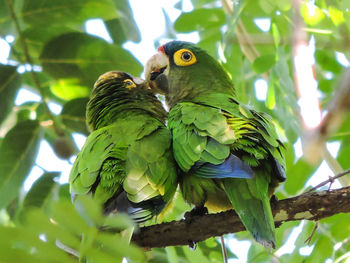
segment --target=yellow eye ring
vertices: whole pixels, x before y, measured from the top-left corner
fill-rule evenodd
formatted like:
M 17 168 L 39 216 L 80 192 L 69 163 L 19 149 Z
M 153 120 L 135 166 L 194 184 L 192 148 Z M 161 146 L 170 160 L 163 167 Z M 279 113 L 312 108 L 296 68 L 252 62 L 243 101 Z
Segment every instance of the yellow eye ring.
M 130 79 L 126 79 L 122 82 L 124 82 L 126 88 L 129 89 L 136 88 L 136 84 Z
M 197 60 L 193 52 L 187 49 L 181 49 L 175 52 L 173 57 L 174 59 L 174 63 L 179 66 L 188 66 L 193 64 L 197 62 Z

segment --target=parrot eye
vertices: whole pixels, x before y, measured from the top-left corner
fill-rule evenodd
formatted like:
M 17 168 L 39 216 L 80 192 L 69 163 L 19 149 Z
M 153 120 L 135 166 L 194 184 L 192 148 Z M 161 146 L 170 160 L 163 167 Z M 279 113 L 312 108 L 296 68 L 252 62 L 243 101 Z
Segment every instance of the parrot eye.
M 193 52 L 187 49 L 180 49 L 174 53 L 174 63 L 179 66 L 188 66 L 193 64 L 197 62 L 197 60 Z
M 181 56 L 182 60 L 183 60 L 187 62 L 191 60 L 192 56 L 192 54 L 188 52 L 183 52 Z
M 127 79 L 123 81 L 124 83 L 126 88 L 131 89 L 136 87 L 136 85 L 131 79 Z

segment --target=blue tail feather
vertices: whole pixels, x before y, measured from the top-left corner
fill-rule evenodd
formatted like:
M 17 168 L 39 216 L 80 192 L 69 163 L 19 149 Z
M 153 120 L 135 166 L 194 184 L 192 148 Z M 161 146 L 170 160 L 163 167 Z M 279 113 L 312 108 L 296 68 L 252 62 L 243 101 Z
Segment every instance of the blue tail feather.
M 254 173 L 250 166 L 244 162 L 236 156 L 231 154 L 223 163 L 217 165 L 209 163 L 197 162 L 191 169 L 194 175 L 204 178 L 215 178 L 219 179 L 226 178 L 239 178 L 250 179 L 254 177 Z

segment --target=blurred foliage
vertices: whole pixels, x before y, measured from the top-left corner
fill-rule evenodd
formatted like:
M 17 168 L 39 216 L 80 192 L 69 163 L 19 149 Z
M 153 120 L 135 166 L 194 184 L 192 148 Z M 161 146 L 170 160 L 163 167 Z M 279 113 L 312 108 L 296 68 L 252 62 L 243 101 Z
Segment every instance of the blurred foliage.
M 126 215 L 117 215 L 105 217 L 101 215 L 102 211 L 101 207 L 86 196 L 77 201 L 77 210 L 70 201 L 64 200 L 56 201 L 52 202 L 50 210 L 45 213 L 38 202 L 24 202 L 23 210 L 19 222 L 14 226 L 0 226 L 0 235 L 7 238 L 2 238 L 0 242 L 0 262 L 78 262 L 80 256 L 80 262 L 119 262 L 125 257 L 129 258 L 137 262 L 145 262 L 145 256 L 141 249 L 131 245 L 118 234 L 101 231 L 100 227 L 107 224 L 119 231 L 134 226 L 131 221 Z M 31 191 L 27 198 L 34 199 Z M 33 187 L 39 190 L 38 184 Z M 43 186 L 44 182 L 39 182 Z
M 130 226 L 130 222 L 122 216 L 107 218 L 100 216 L 99 206 L 86 198 L 77 204 L 77 211 L 70 203 L 68 185 L 57 183 L 62 173 L 45 171 L 27 192 L 23 190 L 23 184 L 34 166 L 40 143 L 45 139 L 58 157 L 68 160 L 76 151 L 72 134 L 79 133 L 86 136 L 89 132 L 85 123 L 85 107 L 93 84 L 100 74 L 110 70 L 122 70 L 138 76 L 142 73 L 142 64 L 122 45 L 127 41 L 140 42 L 141 36 L 128 0 L 76 0 L 72 1 L 10 0 L 0 0 L 0 37 L 4 39 L 10 34 L 15 40 L 7 42 L 11 46 L 8 63 L 0 65 L 0 262 L 78 262 L 78 258 L 65 251 L 59 243 L 81 255 L 80 262 L 115 262 L 127 256 L 129 262 L 223 262 L 218 239 L 212 238 L 198 244 L 193 252 L 187 247 L 171 247 L 144 252 L 128 244 L 118 236 L 99 231 L 99 226 L 106 224 L 121 229 Z M 296 156 L 293 146 L 301 134 L 297 96 L 294 87 L 292 69 L 293 14 L 292 1 L 255 0 L 233 1 L 221 0 L 192 0 L 193 11 L 183 11 L 184 1 L 179 0 L 174 7 L 182 13 L 175 20 L 163 9 L 166 24 L 164 34 L 154 41 L 156 46 L 163 37 L 176 38 L 179 33 L 199 33 L 198 45 L 217 58 L 233 78 L 239 100 L 271 115 L 287 140 L 287 182 L 277 190 L 277 197 L 283 198 L 305 192 L 307 182 L 320 165 L 310 165 Z M 348 0 L 331 1 L 327 0 L 304 1 L 301 10 L 306 30 L 315 43 L 315 75 L 318 81 L 322 107 L 326 108 L 340 82 L 344 67 L 337 58 L 339 53 L 349 57 L 350 15 Z M 313 230 L 314 222 L 305 222 L 292 247 L 291 252 L 282 255 L 270 253 L 252 241 L 247 257 L 249 262 L 324 262 L 328 259 L 335 262 L 344 262 L 349 259 L 350 241 L 349 215 L 340 214 L 319 222 L 319 227 L 312 240 L 310 253 L 303 254 L 304 242 Z M 340 142 L 340 148 L 337 160 L 344 169 L 349 168 L 350 144 L 350 123 L 349 118 L 328 140 Z M 87 34 L 84 27 L 86 20 L 101 18 L 111 38 L 110 42 L 98 37 Z M 300 222 L 288 222 L 277 229 L 277 248 L 283 246 Z M 184 212 L 191 208 L 178 195 L 170 212 L 163 220 L 168 221 L 181 218 Z M 40 96 L 41 101 L 26 102 L 15 106 L 16 95 L 20 89 L 27 89 Z M 265 102 L 258 98 L 255 83 L 262 78 L 266 79 L 267 92 Z M 248 233 L 242 232 L 226 237 L 226 247 L 231 239 L 252 240 Z M 55 115 L 48 106 L 49 101 L 62 106 L 60 113 Z M 236 33 L 237 27 L 243 27 L 248 38 L 242 41 Z M 268 26 L 262 29 L 258 23 L 263 17 Z M 256 50 L 253 57 L 247 57 L 247 48 Z M 229 253 L 229 258 L 236 258 L 235 254 Z

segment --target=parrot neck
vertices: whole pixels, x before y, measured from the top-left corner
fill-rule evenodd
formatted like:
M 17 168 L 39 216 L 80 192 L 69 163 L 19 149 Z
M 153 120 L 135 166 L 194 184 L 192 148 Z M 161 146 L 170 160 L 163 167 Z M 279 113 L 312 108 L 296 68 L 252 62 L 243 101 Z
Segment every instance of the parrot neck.
M 135 118 L 135 116 L 145 116 L 149 115 L 151 118 L 155 118 L 164 123 L 167 117 L 167 113 L 162 106 L 162 104 L 155 98 L 150 101 L 144 101 L 146 100 L 138 101 L 132 100 L 128 101 L 127 99 L 123 100 L 100 100 L 96 102 L 91 98 L 88 104 L 86 113 L 87 123 L 89 127 L 92 131 L 109 125 L 118 121 L 119 120 L 124 120 L 130 118 Z
M 191 84 L 190 81 L 186 82 L 180 82 L 176 80 L 172 80 L 170 77 L 169 82 L 169 91 L 166 97 L 166 101 L 170 109 L 178 103 L 185 102 L 205 102 L 206 98 L 215 96 L 215 94 L 219 94 L 226 95 L 231 98 L 236 98 L 232 83 L 226 83 L 223 85 L 214 81 L 212 82 L 200 83 L 196 85 Z
M 235 90 L 232 81 L 224 70 L 221 69 L 216 61 L 213 61 L 213 65 L 210 67 L 204 67 L 204 72 L 202 67 L 198 69 L 194 68 L 188 68 L 185 72 L 183 68 L 174 66 L 170 68 L 169 75 L 167 76 L 168 80 L 168 92 L 166 96 L 166 101 L 170 108 L 181 102 L 192 102 L 200 97 L 205 99 L 205 97 L 217 94 L 217 93 L 224 94 L 231 97 L 236 98 Z

